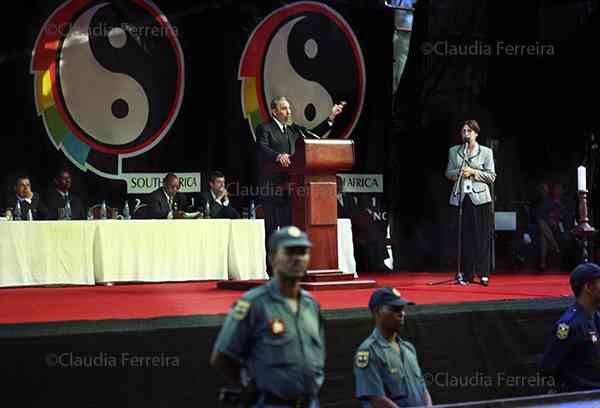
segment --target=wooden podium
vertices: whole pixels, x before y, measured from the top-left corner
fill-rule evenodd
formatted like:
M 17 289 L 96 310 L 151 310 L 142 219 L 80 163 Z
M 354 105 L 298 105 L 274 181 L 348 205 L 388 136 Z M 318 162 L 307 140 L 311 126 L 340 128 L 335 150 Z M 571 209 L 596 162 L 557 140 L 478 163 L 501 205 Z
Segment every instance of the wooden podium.
M 298 138 L 294 154 L 291 158 L 292 165 L 287 169 L 290 179 L 289 187 L 292 199 L 292 224 L 305 231 L 313 244 L 307 276 L 302 286 L 306 289 L 317 290 L 346 288 L 363 288 L 376 286 L 376 281 L 358 280 L 353 273 L 344 273 L 339 270 L 338 259 L 337 212 L 337 187 L 336 172 L 352 170 L 355 160 L 354 142 L 346 139 L 310 139 Z
M 354 144 L 352 140 L 338 139 L 311 139 L 297 138 L 295 152 L 291 159 L 291 166 L 286 169 L 275 163 L 272 172 L 288 172 L 290 180 L 286 187 L 286 193 L 291 195 L 292 215 L 292 224 L 305 231 L 312 243 L 311 258 L 306 276 L 301 285 L 305 290 L 353 289 L 377 287 L 375 280 L 360 280 L 352 273 L 345 273 L 339 270 L 338 259 L 337 215 L 337 191 L 336 172 L 352 169 L 355 161 Z M 264 281 L 222 281 L 217 284 L 219 288 L 243 290 L 264 283 Z
M 290 177 L 290 186 L 292 197 L 292 224 L 307 232 L 309 237 L 313 244 L 309 269 L 309 273 L 335 273 L 340 272 L 338 267 L 337 226 L 337 193 L 336 172 L 352 169 L 355 160 L 354 153 L 354 143 L 350 140 L 306 139 L 298 138 L 295 153 L 292 158 L 292 165 L 288 170 Z

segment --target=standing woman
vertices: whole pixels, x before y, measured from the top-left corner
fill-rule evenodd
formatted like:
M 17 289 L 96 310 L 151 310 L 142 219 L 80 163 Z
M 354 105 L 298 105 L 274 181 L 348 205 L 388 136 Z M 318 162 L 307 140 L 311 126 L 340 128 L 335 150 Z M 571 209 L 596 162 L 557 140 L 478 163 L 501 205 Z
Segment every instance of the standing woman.
M 491 263 L 492 219 L 492 197 L 489 189 L 496 177 L 494 165 L 493 152 L 490 148 L 480 145 L 477 141 L 480 130 L 479 124 L 474 120 L 466 120 L 461 127 L 461 132 L 463 144 L 452 146 L 449 150 L 449 156 L 445 176 L 454 182 L 449 204 L 458 208 L 462 198 L 461 273 L 457 277 L 459 283 L 464 284 L 474 281 L 475 276 L 480 277 L 480 283 L 487 287 L 489 283 L 489 274 Z

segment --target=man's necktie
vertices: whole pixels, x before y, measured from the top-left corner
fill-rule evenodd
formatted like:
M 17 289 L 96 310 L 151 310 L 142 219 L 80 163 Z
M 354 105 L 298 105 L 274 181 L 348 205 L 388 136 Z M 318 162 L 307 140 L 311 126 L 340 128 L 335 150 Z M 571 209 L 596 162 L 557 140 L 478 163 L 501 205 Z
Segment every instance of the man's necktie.
M 292 141 L 290 132 L 287 132 L 287 126 L 285 125 L 283 125 L 283 131 L 284 135 L 286 138 L 288 142 L 289 150 L 291 153 L 292 145 Z

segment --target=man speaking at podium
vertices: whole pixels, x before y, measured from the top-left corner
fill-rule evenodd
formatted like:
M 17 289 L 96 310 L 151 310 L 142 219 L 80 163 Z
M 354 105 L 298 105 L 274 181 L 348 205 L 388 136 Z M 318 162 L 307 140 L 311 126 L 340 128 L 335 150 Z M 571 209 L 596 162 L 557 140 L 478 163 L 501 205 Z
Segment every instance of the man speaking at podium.
M 270 103 L 271 119 L 257 127 L 255 132 L 258 151 L 258 185 L 264 213 L 265 229 L 265 237 L 269 237 L 277 228 L 292 224 L 291 213 L 290 196 L 286 186 L 289 177 L 285 169 L 289 167 L 292 163 L 295 146 L 298 137 L 313 138 L 319 138 L 330 130 L 337 115 L 342 112 L 345 102 L 341 102 L 333 105 L 328 120 L 324 122 L 311 131 L 293 122 L 291 109 L 289 101 L 284 97 L 274 97 Z M 272 274 L 268 268 L 269 277 Z

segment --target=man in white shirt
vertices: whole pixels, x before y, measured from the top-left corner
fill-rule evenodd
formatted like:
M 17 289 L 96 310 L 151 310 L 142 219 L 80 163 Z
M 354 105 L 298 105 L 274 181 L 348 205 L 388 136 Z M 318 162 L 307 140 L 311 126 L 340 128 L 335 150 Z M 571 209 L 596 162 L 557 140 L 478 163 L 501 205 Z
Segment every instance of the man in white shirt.
M 210 211 L 210 218 L 233 219 L 240 218 L 240 215 L 230 203 L 228 192 L 225 186 L 226 183 L 224 174 L 219 171 L 212 171 L 209 176 L 209 191 L 201 193 L 201 201 L 202 209 L 206 208 L 206 204 L 208 203 Z
M 20 176 L 16 178 L 15 187 L 15 195 L 14 199 L 7 202 L 6 208 L 12 208 L 14 217 L 20 212 L 21 220 L 26 220 L 30 217 L 34 220 L 43 220 L 47 219 L 48 213 L 47 209 L 41 200 L 39 194 L 33 192 L 31 186 L 31 182 L 28 176 Z

